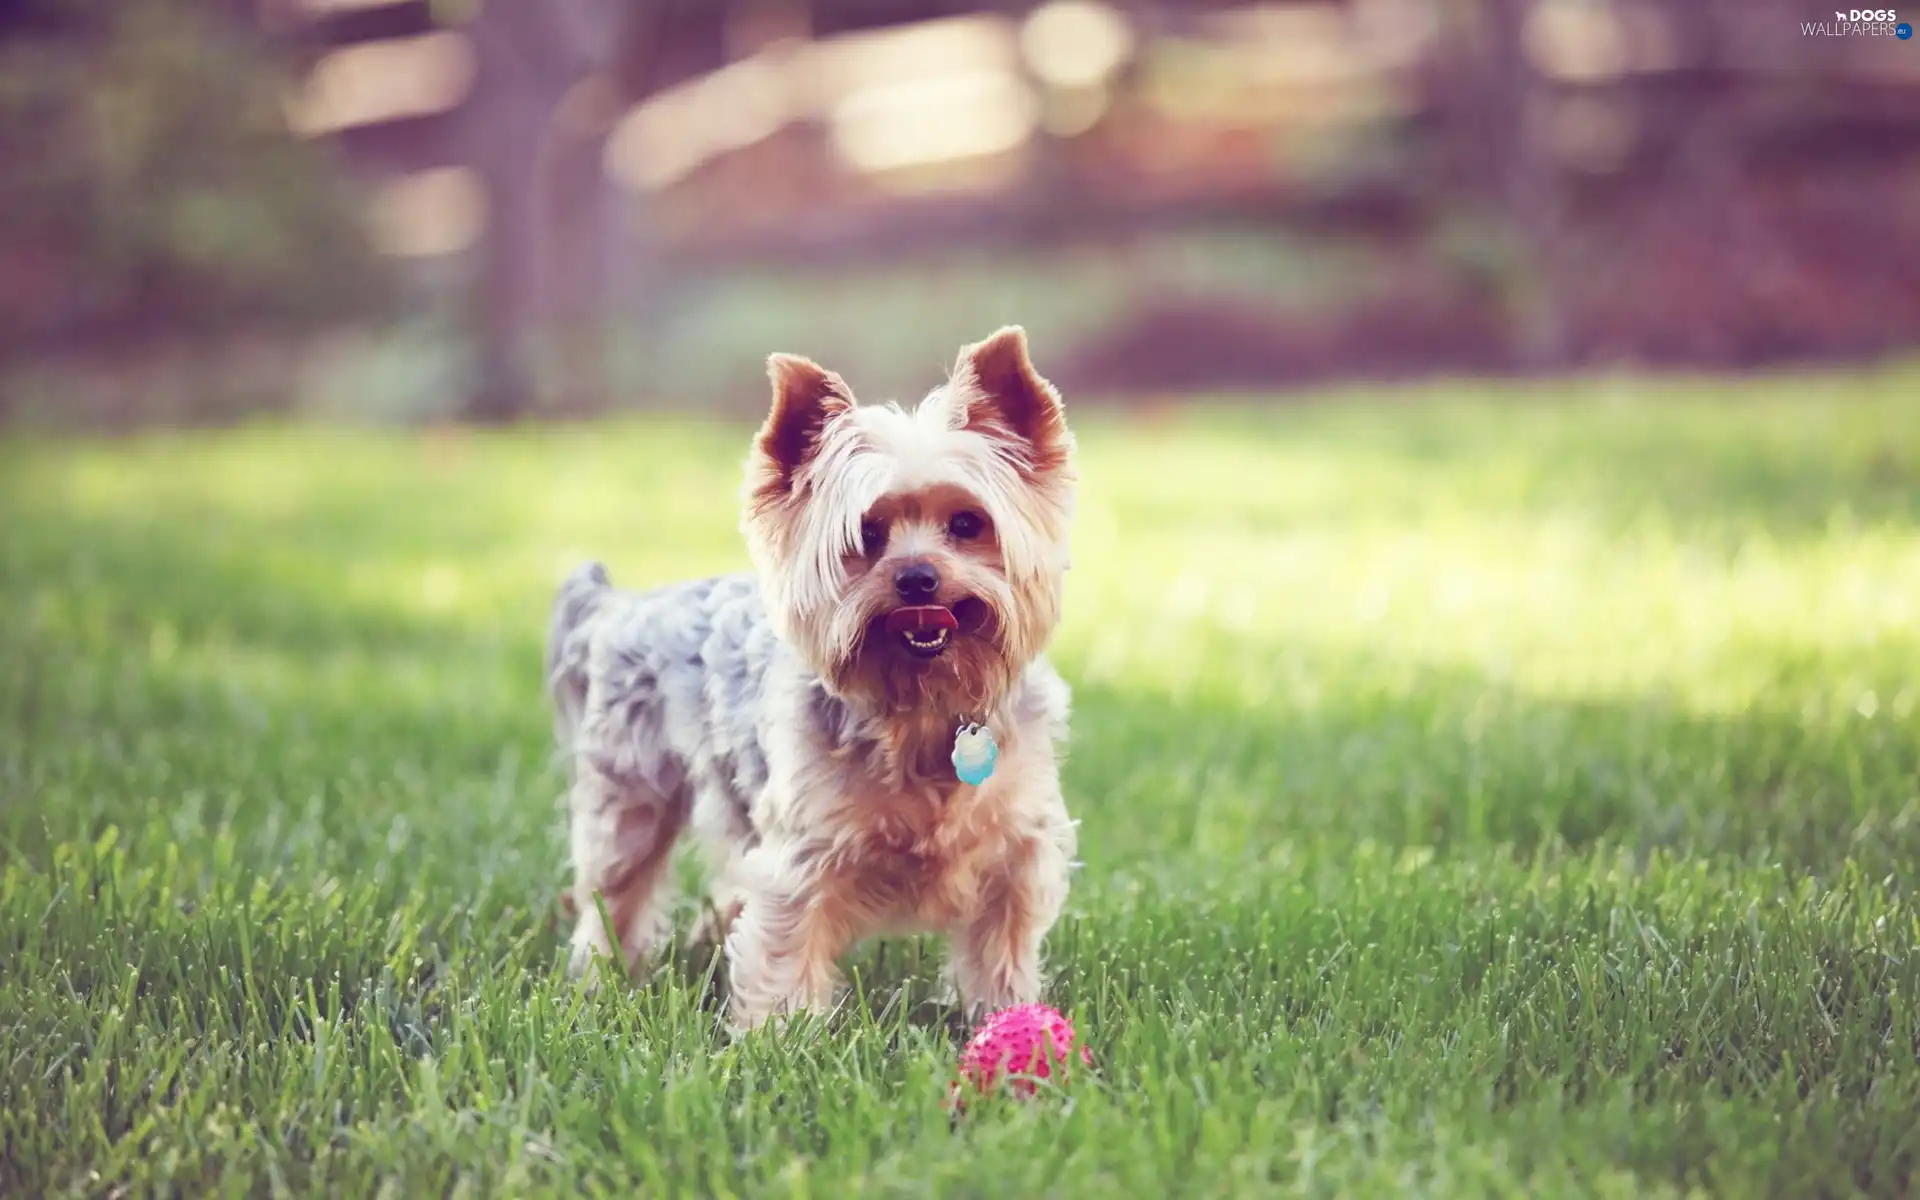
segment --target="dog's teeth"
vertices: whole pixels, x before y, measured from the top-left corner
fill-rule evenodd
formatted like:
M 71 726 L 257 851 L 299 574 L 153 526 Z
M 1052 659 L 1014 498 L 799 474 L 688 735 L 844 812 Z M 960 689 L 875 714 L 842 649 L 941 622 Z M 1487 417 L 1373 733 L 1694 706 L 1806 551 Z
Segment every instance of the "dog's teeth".
M 944 629 L 929 631 L 904 631 L 903 636 L 905 643 L 916 649 L 938 650 L 944 647 L 949 642 L 949 631 Z

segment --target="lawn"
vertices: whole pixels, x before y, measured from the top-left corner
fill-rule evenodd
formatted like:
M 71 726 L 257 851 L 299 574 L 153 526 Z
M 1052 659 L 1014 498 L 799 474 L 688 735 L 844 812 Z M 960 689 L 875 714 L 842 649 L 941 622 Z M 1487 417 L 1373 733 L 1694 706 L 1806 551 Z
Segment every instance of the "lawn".
M 1079 699 L 1066 787 L 1086 862 L 1051 948 L 1052 998 L 1076 1016 L 1100 1071 L 1036 1102 L 978 1102 L 955 1124 L 944 1106 L 959 1030 L 932 1002 L 937 946 L 887 942 L 855 952 L 856 995 L 833 1019 L 732 1042 L 715 1028 L 711 963 L 679 953 L 632 986 L 583 996 L 559 972 L 563 830 L 537 657 L 550 587 L 581 556 L 601 556 L 628 586 L 742 566 L 732 504 L 746 428 L 666 419 L 483 435 L 269 428 L 89 441 L 11 439 L 0 456 L 0 1195 L 272 1194 L 1158 1195 L 1907 1195 L 1920 1150 L 1920 373 L 1911 367 L 1763 380 L 1444 387 L 1081 421 L 1086 486 L 1058 661 Z

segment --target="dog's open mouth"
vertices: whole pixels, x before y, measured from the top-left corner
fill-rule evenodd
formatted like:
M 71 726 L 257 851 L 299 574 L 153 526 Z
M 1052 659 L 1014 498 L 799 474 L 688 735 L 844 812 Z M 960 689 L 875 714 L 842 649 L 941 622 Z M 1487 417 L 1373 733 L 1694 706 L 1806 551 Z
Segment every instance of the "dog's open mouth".
M 938 658 L 958 636 L 981 633 L 989 624 L 989 609 L 985 602 L 968 595 L 950 606 L 932 605 L 902 607 L 888 614 L 884 622 L 885 633 L 911 655 L 925 659 Z
M 896 637 L 908 652 L 923 658 L 934 658 L 946 649 L 960 624 L 952 610 L 944 606 L 926 605 L 897 608 L 885 619 L 888 635 Z

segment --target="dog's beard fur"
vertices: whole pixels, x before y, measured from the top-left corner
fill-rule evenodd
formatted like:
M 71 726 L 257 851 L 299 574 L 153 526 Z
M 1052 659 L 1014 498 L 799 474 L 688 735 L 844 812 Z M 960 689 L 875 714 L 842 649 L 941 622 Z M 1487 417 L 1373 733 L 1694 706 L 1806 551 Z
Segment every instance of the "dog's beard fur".
M 1032 369 L 1022 333 L 1008 329 L 962 351 L 950 380 L 910 412 L 897 405 L 859 406 L 840 377 L 803 358 L 778 355 L 769 360 L 775 403 L 749 457 L 743 527 L 771 622 L 837 696 L 884 723 L 951 732 L 956 720 L 985 719 L 1047 643 L 1058 621 L 1074 494 L 1073 446 L 1056 391 Z M 935 569 L 941 582 L 933 601 L 955 612 L 962 624 L 937 658 L 916 658 L 885 628 L 886 615 L 903 605 L 893 583 L 898 570 L 920 562 Z M 984 517 L 978 536 L 957 537 L 949 525 L 962 512 Z

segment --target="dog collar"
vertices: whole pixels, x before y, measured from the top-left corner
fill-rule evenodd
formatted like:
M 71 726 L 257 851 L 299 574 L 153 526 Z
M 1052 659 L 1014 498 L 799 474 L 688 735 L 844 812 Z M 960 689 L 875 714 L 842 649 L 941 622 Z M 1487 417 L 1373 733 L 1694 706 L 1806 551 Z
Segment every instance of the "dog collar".
M 958 778 L 969 785 L 980 786 L 991 776 L 997 763 L 999 751 L 991 730 L 983 724 L 964 723 L 956 731 L 951 757 Z

